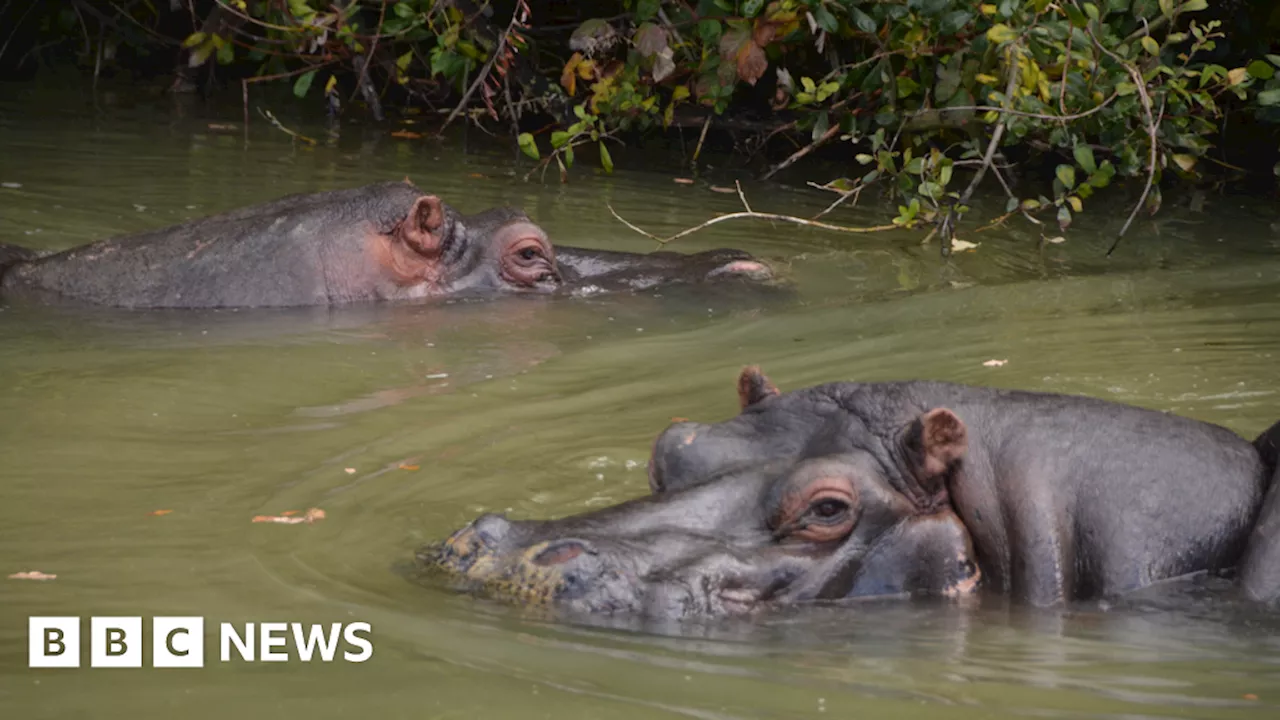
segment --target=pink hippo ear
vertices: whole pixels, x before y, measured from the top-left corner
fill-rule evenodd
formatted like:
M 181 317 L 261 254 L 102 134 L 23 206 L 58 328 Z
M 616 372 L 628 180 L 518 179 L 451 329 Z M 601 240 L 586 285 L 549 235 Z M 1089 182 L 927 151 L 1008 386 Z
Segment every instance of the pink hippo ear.
M 742 410 L 768 398 L 780 394 L 779 390 L 764 374 L 758 366 L 748 366 L 742 370 L 737 383 L 740 406 Z
M 964 424 L 954 412 L 945 408 L 936 408 L 926 412 L 910 424 L 906 437 L 907 445 L 912 452 L 919 483 L 925 491 L 934 494 L 942 491 L 946 478 L 967 453 L 967 430 Z
M 443 202 L 435 195 L 423 195 L 416 200 L 398 229 L 397 235 L 415 251 L 424 256 L 433 257 L 440 254 L 445 238 L 444 228 L 446 216 Z

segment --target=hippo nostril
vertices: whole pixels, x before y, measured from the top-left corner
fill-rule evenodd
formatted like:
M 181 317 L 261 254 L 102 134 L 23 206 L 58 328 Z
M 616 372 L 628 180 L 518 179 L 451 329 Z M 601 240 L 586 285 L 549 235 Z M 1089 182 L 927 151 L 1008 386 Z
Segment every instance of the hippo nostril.
M 540 551 L 533 559 L 534 563 L 543 567 L 565 564 L 585 554 L 590 555 L 596 552 L 583 541 L 575 540 L 563 540 L 552 544 Z
M 512 524 L 504 516 L 497 514 L 489 513 L 481 516 L 474 521 L 471 526 L 477 537 L 486 545 L 491 548 L 495 548 L 502 543 Z

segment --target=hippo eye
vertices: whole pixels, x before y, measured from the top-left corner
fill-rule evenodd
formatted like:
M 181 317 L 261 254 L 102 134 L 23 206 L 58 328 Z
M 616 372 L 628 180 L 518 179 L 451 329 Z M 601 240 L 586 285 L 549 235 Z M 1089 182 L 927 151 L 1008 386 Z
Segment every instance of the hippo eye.
M 836 520 L 850 509 L 848 503 L 842 500 L 835 498 L 826 498 L 815 503 L 810 507 L 809 514 L 818 519 L 829 522 Z
M 530 246 L 519 251 L 519 257 L 524 260 L 528 261 L 532 261 L 541 256 L 541 254 L 537 248 Z

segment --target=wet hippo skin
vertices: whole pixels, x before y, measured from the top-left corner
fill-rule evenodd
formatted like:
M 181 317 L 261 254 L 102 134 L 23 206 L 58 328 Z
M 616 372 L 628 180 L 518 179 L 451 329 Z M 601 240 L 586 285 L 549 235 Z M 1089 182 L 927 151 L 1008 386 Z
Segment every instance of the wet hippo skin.
M 467 216 L 405 181 L 318 193 L 297 195 L 155 231 L 109 239 L 43 257 L 20 247 L 0 244 L 0 291 L 131 308 L 180 308 L 333 305 L 366 301 L 390 301 L 502 292 L 552 293 L 589 285 L 592 291 L 634 290 L 672 282 L 697 282 L 735 278 L 760 281 L 772 276 L 767 266 L 738 251 L 715 251 L 687 256 L 673 253 L 638 254 L 565 248 L 563 269 L 546 232 L 516 208 L 496 208 Z
M 446 572 L 457 585 L 514 600 L 594 613 L 630 613 L 661 618 L 747 614 L 766 607 L 872 596 L 961 596 L 985 591 L 1039 606 L 1120 595 L 1169 578 L 1242 566 L 1242 585 L 1257 600 L 1275 599 L 1280 519 L 1274 489 L 1267 500 L 1264 533 L 1253 532 L 1276 471 L 1276 452 L 1259 451 L 1280 439 L 1280 423 L 1253 445 L 1224 428 L 1173 415 L 1084 397 L 980 388 L 936 382 L 834 383 L 781 394 L 758 369 L 747 368 L 738 379 L 741 414 L 722 423 L 676 423 L 656 438 L 650 463 L 651 495 L 611 507 L 557 520 L 512 520 L 485 514 L 441 544 L 422 549 L 418 560 Z

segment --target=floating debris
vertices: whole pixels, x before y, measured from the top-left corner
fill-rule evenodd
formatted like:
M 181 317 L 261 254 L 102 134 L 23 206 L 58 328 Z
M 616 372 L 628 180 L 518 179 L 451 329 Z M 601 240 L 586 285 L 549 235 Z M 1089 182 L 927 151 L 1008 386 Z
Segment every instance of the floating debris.
M 281 515 L 277 516 L 258 515 L 253 517 L 252 523 L 304 524 L 311 524 L 326 517 L 326 513 L 322 509 L 316 508 L 310 508 L 303 514 L 299 515 L 297 511 L 287 511 Z

